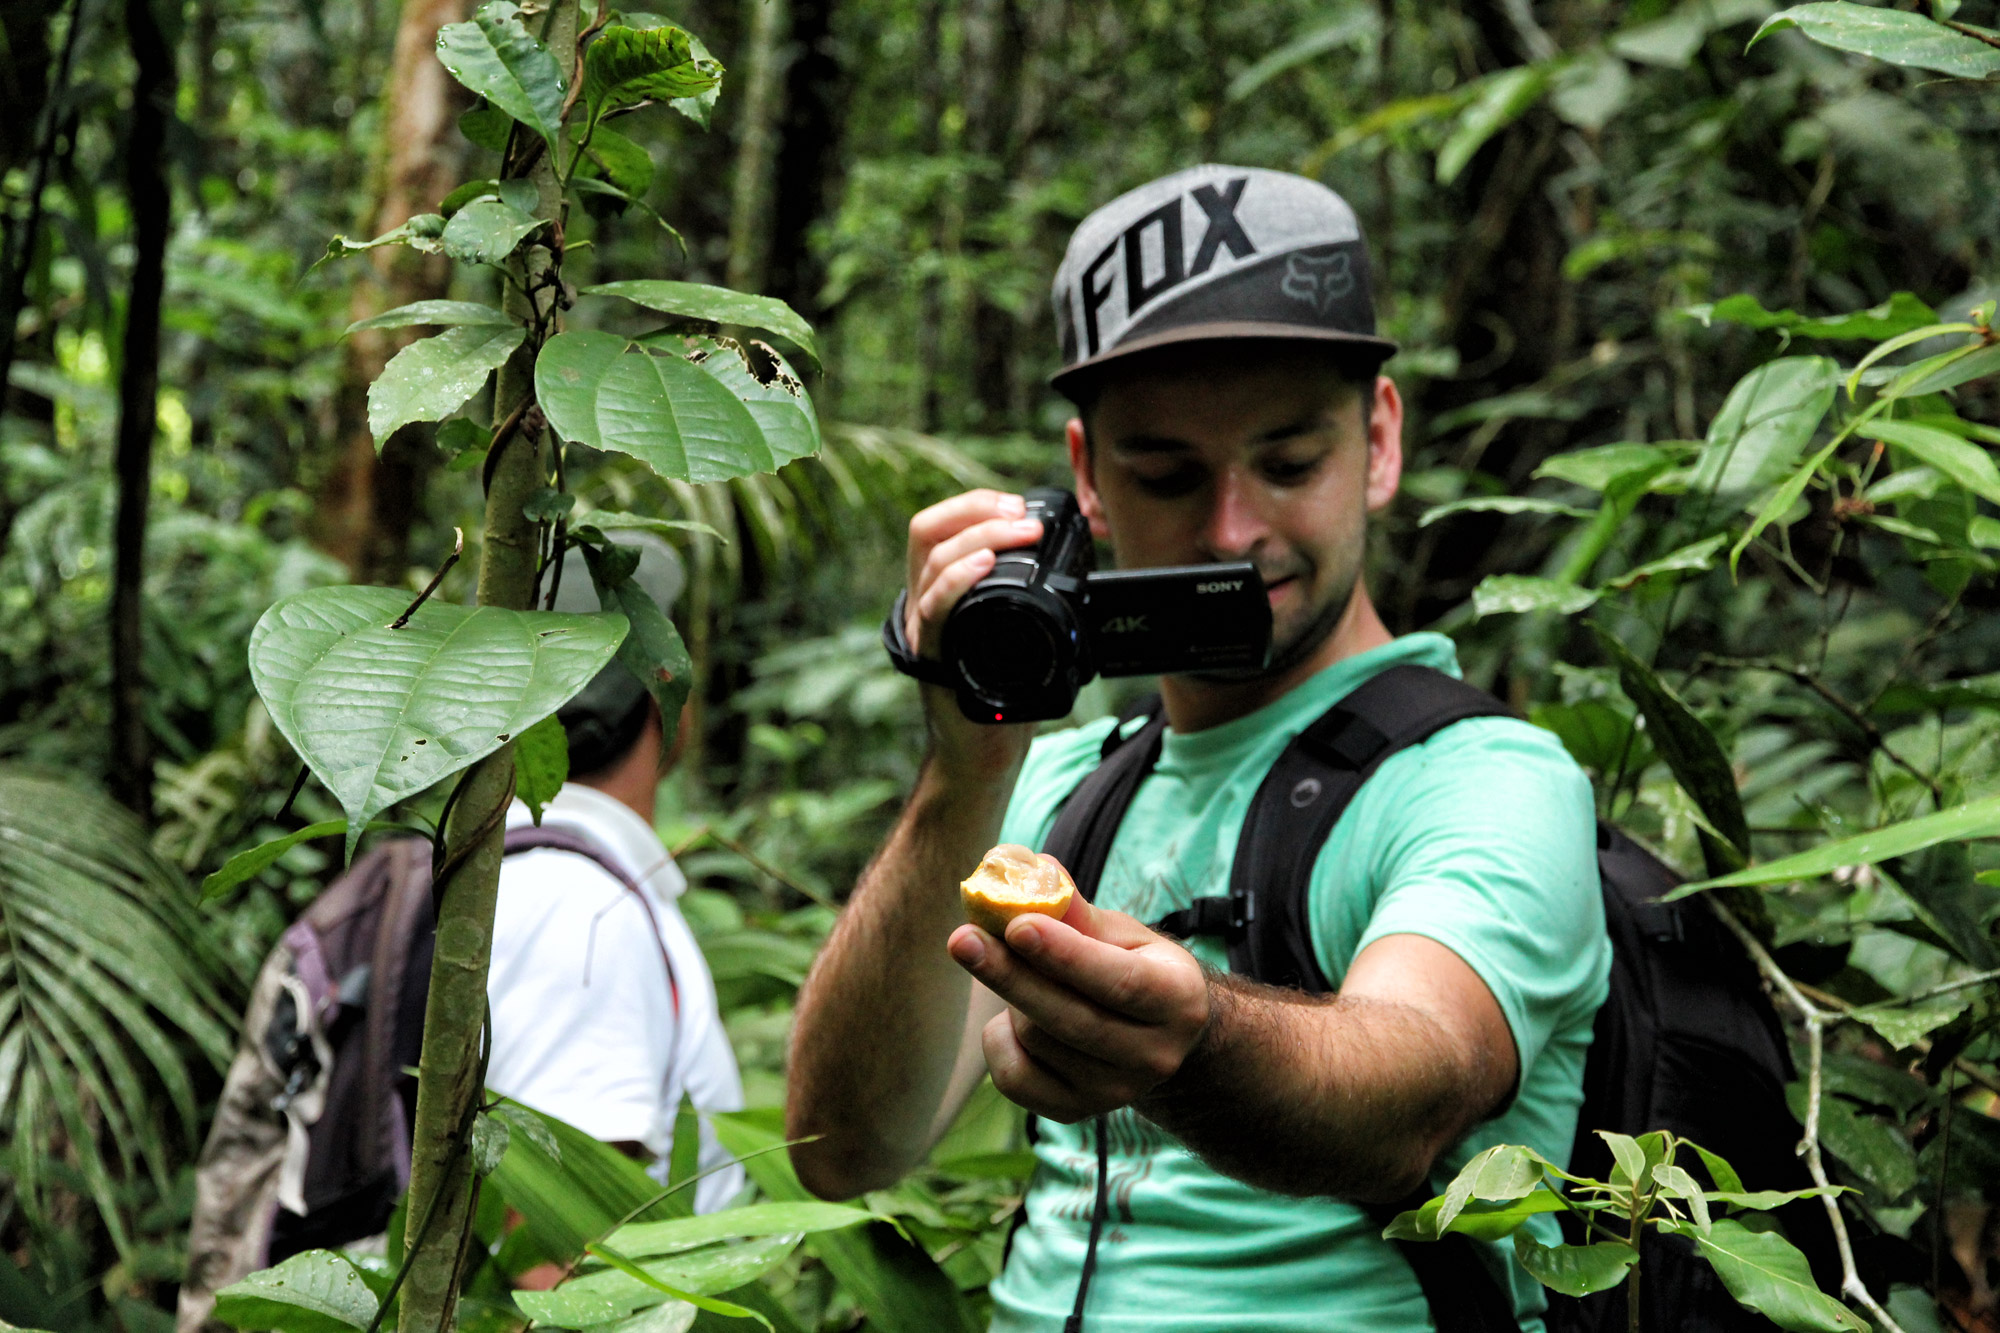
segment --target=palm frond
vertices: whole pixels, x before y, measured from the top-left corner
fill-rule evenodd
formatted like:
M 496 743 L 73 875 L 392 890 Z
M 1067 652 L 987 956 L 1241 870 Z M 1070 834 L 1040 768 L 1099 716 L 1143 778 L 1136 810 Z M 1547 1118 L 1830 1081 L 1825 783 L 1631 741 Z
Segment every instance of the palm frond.
M 28 1217 L 46 1215 L 49 1163 L 64 1144 L 93 1203 L 121 1251 L 129 1240 L 118 1199 L 120 1182 L 141 1170 L 163 1188 L 199 1134 L 196 1070 L 203 1061 L 219 1072 L 230 1057 L 234 1013 L 227 967 L 203 928 L 193 893 L 178 870 L 155 854 L 137 820 L 99 793 L 16 769 L 0 767 L 0 1124 L 10 1125 L 14 1192 Z

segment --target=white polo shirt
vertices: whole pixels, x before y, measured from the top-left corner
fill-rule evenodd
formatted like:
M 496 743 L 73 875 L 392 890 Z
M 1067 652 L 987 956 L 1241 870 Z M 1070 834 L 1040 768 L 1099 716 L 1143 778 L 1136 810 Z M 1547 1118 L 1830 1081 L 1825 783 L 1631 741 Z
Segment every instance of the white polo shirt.
M 710 971 L 677 905 L 687 881 L 645 820 L 620 801 L 592 788 L 569 783 L 544 810 L 542 826 L 580 835 L 620 864 L 648 895 L 652 912 L 597 863 L 571 852 L 543 848 L 505 857 L 499 884 L 488 989 L 493 1028 L 488 1088 L 561 1119 L 602 1142 L 640 1142 L 656 1156 L 651 1174 L 663 1179 L 670 1157 L 674 1120 L 684 1090 L 700 1112 L 730 1111 L 744 1106 L 740 1076 L 721 1021 Z M 725 1207 L 744 1186 L 744 1170 L 733 1164 L 695 1185 L 697 1212 Z M 704 1171 L 732 1160 L 704 1121 L 699 1162 Z M 526 807 L 517 800 L 507 814 L 508 830 L 533 824 Z M 678 1015 L 661 954 L 663 943 L 678 987 Z

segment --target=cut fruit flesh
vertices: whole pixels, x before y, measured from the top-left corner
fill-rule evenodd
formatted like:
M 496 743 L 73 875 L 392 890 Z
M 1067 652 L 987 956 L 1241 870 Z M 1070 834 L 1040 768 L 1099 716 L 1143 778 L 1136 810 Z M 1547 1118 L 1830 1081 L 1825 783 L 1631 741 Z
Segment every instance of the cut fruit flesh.
M 1008 922 L 1017 916 L 1032 912 L 1062 918 L 1076 889 L 1069 875 L 1054 857 L 1014 844 L 1001 844 L 989 851 L 971 877 L 961 883 L 961 899 L 970 922 L 997 936 L 1003 936 Z

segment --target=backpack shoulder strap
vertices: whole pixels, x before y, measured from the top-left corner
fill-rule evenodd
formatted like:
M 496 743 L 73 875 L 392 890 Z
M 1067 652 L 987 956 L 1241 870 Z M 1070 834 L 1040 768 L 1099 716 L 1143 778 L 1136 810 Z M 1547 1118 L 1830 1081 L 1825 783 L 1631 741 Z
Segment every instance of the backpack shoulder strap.
M 1060 861 L 1085 899 L 1092 901 L 1120 824 L 1139 787 L 1159 759 L 1167 723 L 1159 695 L 1152 695 L 1121 715 L 1101 746 L 1100 762 L 1063 803 L 1042 850 Z M 1148 721 L 1128 738 L 1123 733 L 1132 720 L 1143 715 Z
M 1404 664 L 1387 669 L 1362 684 L 1296 736 L 1269 770 L 1253 799 L 1236 847 L 1227 902 L 1206 908 L 1199 900 L 1188 910 L 1190 933 L 1221 933 L 1228 939 L 1231 970 L 1274 984 L 1321 994 L 1333 988 L 1319 967 L 1311 943 L 1306 901 L 1314 866 L 1329 833 L 1368 778 L 1394 753 L 1425 741 L 1452 724 L 1475 717 L 1511 715 L 1511 711 L 1491 695 L 1433 668 Z M 1221 917 L 1224 930 L 1205 929 Z M 1175 921 L 1162 924 L 1174 934 Z
M 551 827 L 526 826 L 507 830 L 504 836 L 503 855 L 510 856 L 534 850 L 555 850 L 581 856 L 595 863 L 637 899 L 653 934 L 669 982 L 670 994 L 676 1018 L 680 1013 L 681 1005 L 677 977 L 651 900 L 639 884 L 623 866 L 593 842 L 579 834 Z

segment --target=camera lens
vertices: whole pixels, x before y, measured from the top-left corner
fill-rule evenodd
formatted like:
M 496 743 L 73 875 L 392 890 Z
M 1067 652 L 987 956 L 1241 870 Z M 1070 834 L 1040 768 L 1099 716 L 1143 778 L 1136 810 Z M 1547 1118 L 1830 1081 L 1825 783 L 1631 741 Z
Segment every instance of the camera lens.
M 972 689 L 993 700 L 1012 699 L 1024 690 L 1041 689 L 1053 680 L 1064 657 L 1055 626 L 1039 609 L 1010 598 L 997 597 L 962 606 L 952 625 L 954 656 Z

